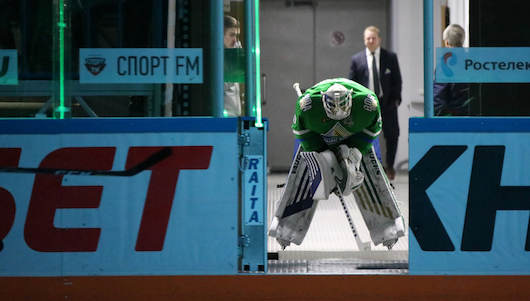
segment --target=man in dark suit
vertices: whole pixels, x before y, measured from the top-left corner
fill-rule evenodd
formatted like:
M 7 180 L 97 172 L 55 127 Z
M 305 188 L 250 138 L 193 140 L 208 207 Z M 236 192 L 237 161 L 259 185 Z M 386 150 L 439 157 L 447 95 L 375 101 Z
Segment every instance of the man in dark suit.
M 368 26 L 364 32 L 364 42 L 366 49 L 352 56 L 350 69 L 348 78 L 361 84 L 376 93 L 379 99 L 383 125 L 382 129 L 386 143 L 386 160 L 384 166 L 387 176 L 390 180 L 394 180 L 395 174 L 394 165 L 398 142 L 399 133 L 398 112 L 398 107 L 401 103 L 402 79 L 396 54 L 380 47 L 381 40 L 379 29 L 374 26 Z

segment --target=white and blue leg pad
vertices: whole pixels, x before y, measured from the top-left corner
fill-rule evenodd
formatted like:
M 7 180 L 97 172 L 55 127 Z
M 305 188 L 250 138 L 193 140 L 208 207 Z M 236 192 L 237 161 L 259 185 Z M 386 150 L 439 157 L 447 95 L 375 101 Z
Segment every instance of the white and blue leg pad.
M 269 236 L 276 237 L 282 248 L 288 246 L 291 242 L 300 245 L 306 235 L 318 204 L 318 201 L 327 199 L 335 187 L 335 182 L 329 162 L 335 161 L 337 167 L 338 165 L 335 156 L 331 151 L 326 151 L 321 153 L 313 152 L 304 152 L 299 148 L 296 154 L 280 199 L 277 204 L 277 208 L 269 229 Z M 339 171 L 342 172 L 340 168 L 334 168 Z

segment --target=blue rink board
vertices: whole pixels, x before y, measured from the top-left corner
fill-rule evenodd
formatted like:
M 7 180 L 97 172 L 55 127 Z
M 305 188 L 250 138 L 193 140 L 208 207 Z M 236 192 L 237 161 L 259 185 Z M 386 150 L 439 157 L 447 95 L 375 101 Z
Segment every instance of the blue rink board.
M 530 275 L 530 245 L 527 241 L 530 213 L 530 118 L 411 118 L 409 122 L 409 152 L 410 218 L 409 269 L 411 275 Z
M 0 153 L 4 162 L 13 162 L 13 150 L 19 151 L 18 167 L 37 168 L 53 159 L 58 169 L 62 161 L 52 154 L 64 154 L 77 149 L 114 150 L 102 159 L 114 171 L 125 170 L 127 161 L 137 149 L 168 147 L 173 149 L 172 155 L 157 164 L 158 174 L 155 179 L 155 171 L 145 170 L 133 176 L 122 177 L 112 176 L 57 175 L 44 176 L 27 173 L 0 172 L 0 205 L 10 210 L 0 213 L 0 239 L 4 246 L 0 253 L 0 276 L 14 277 L 53 276 L 207 275 L 230 275 L 238 273 L 238 231 L 239 225 L 238 206 L 238 118 L 194 118 L 75 119 L 61 120 L 18 119 L 0 120 Z M 147 202 L 159 202 L 163 191 L 171 191 L 174 184 L 174 196 L 170 200 L 172 204 L 167 224 L 162 247 L 158 250 L 155 243 L 148 243 L 149 250 L 136 250 Z M 51 243 L 47 237 L 57 238 L 52 227 L 57 228 L 57 232 L 77 232 L 73 239 L 61 241 L 84 243 L 82 229 L 101 229 L 93 250 L 65 251 L 60 243 Z M 89 169 L 101 159 L 89 152 L 72 163 L 77 168 Z M 48 217 L 52 208 L 55 217 L 52 221 L 39 219 L 39 215 L 30 215 L 31 205 L 46 208 Z M 96 190 L 99 186 L 102 192 L 85 197 L 72 197 L 71 191 Z M 40 191 L 49 196 L 48 201 L 39 201 Z M 44 185 L 37 183 L 50 183 L 51 177 L 57 177 L 56 184 Z M 181 150 L 200 149 L 200 154 Z M 41 244 L 58 250 L 43 250 Z M 82 206 L 70 208 L 70 201 Z M 37 227 L 28 228 L 28 220 Z M 39 225 L 48 227 L 43 233 Z M 205 163 L 192 163 L 198 159 Z M 157 235 L 163 232 L 152 230 Z M 158 216 L 148 221 L 158 220 Z

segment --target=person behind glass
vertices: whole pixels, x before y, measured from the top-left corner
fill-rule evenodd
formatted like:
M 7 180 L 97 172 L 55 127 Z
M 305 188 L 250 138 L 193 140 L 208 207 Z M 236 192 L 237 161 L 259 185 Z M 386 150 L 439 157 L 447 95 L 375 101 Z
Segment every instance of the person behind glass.
M 352 56 L 348 78 L 361 84 L 371 90 L 374 91 L 378 98 L 380 103 L 382 119 L 382 129 L 386 144 L 386 153 L 384 169 L 388 179 L 393 180 L 395 176 L 394 162 L 397 150 L 399 134 L 398 111 L 398 107 L 401 103 L 402 80 L 398 60 L 396 54 L 380 47 L 381 40 L 379 28 L 373 26 L 368 26 L 364 32 L 364 42 L 366 49 Z
M 433 88 L 434 104 L 434 116 L 456 116 L 469 115 L 469 108 L 468 104 L 469 96 L 469 85 L 465 83 L 437 83 L 435 79 Z M 451 24 L 444 30 L 443 35 L 444 46 L 449 48 L 458 47 L 462 47 L 465 39 L 465 30 L 459 25 L 455 24 Z
M 228 117 L 236 117 L 241 115 L 241 108 L 240 87 L 239 83 L 235 82 L 224 82 L 224 115 Z M 224 48 L 241 48 L 241 44 L 238 40 L 239 30 L 239 22 L 233 17 L 228 15 L 224 15 Z

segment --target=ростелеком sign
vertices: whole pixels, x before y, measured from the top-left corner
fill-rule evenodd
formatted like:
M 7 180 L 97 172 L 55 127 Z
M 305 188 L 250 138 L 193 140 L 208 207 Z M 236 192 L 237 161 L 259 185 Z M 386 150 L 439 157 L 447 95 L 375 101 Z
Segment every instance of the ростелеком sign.
M 79 67 L 80 79 L 80 83 L 191 83 L 203 83 L 203 70 L 202 49 L 194 48 L 169 49 L 163 48 L 115 48 L 111 49 L 93 48 L 87 48 L 85 49 L 80 49 L 80 62 Z
M 447 82 L 454 83 L 460 82 L 467 83 L 526 83 L 530 82 L 530 47 L 477 47 L 465 48 L 460 47 L 456 48 L 436 48 L 436 82 L 443 83 Z

